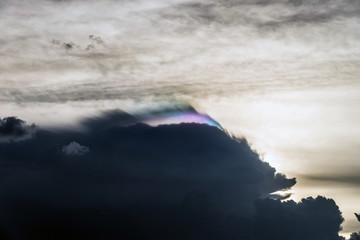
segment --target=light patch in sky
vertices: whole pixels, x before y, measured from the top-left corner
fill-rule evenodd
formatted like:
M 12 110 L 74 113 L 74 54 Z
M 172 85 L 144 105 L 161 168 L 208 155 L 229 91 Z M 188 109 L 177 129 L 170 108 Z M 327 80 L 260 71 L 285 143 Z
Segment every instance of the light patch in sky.
M 297 184 L 293 187 L 294 194 L 290 197 L 297 200 L 310 195 L 315 196 L 319 195 L 330 196 L 337 202 L 345 218 L 343 226 L 344 232 L 357 232 L 360 226 L 352 214 L 358 209 L 360 192 L 358 191 L 359 181 L 360 162 L 358 161 L 360 141 L 360 132 L 358 127 L 360 112 L 356 105 L 360 103 L 359 86 L 356 84 L 348 87 L 333 87 L 268 93 L 261 95 L 245 95 L 236 97 L 208 99 L 198 103 L 201 109 L 209 114 L 219 121 L 225 129 L 228 129 L 237 135 L 246 137 L 252 145 L 263 157 L 267 161 L 280 172 L 286 172 L 289 176 L 297 178 Z

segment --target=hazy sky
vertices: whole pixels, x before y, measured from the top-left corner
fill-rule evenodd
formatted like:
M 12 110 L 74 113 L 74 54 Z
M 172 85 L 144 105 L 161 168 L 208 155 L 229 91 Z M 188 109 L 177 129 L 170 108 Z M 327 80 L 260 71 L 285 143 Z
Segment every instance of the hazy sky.
M 279 171 L 298 179 L 293 198 L 298 200 L 302 197 L 321 194 L 334 199 L 340 207 L 346 220 L 343 225 L 345 233 L 358 231 L 360 227 L 352 213 L 360 210 L 360 175 L 360 112 L 359 108 L 360 100 L 360 2 L 356 0 L 304 0 L 226 0 L 164 0 L 150 1 L 104 0 L 98 1 L 82 0 L 0 0 L 0 112 L 0 117 L 15 115 L 29 122 L 44 126 L 55 124 L 74 124 L 74 119 L 94 114 L 101 110 L 120 108 L 130 112 L 149 107 L 155 108 L 165 104 L 184 102 L 191 104 L 200 111 L 209 114 L 231 132 L 237 135 L 246 137 L 256 150 Z

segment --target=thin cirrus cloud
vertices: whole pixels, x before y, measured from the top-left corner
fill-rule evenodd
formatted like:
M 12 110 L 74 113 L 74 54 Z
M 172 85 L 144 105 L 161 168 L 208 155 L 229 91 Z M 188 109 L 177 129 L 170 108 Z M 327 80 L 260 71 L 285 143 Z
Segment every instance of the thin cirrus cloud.
M 5 1 L 0 9 L 2 16 L 0 25 L 4 32 L 0 38 L 2 45 L 0 52 L 3 60 L 0 65 L 1 73 L 0 78 L 8 80 L 1 82 L 1 101 L 30 102 L 51 102 L 134 98 L 176 94 L 192 97 L 212 95 L 218 96 L 233 95 L 239 92 L 254 92 L 264 90 L 276 90 L 355 83 L 358 78 L 358 53 L 357 43 L 360 37 L 356 30 L 359 25 L 358 12 L 360 8 L 358 2 L 352 1 L 345 3 L 337 1 L 289 1 L 157 1 L 101 1 L 53 1 Z
M 323 182 L 323 183 L 348 186 L 358 186 L 360 182 L 360 178 L 357 173 L 357 171 L 351 170 L 350 171 L 338 173 L 335 172 L 333 173 L 330 172 L 326 174 L 322 174 L 320 173 L 316 175 L 315 174 L 311 175 L 300 175 L 304 180 L 317 181 Z
M 278 191 L 291 189 L 297 181 L 293 178 L 288 178 L 260 159 L 259 155 L 251 149 L 246 140 L 229 136 L 225 131 L 216 127 L 197 123 L 189 123 L 162 125 L 152 127 L 138 121 L 146 115 L 133 116 L 122 111 L 113 111 L 95 118 L 89 118 L 82 121 L 83 128 L 47 130 L 39 128 L 35 137 L 25 141 L 0 144 L 1 161 L 0 234 L 3 239 L 61 239 L 65 238 L 80 239 L 116 239 L 121 236 L 131 239 L 255 239 L 313 239 L 344 239 L 338 235 L 343 218 L 340 211 L 334 200 L 319 196 L 315 198 L 307 197 L 297 203 L 291 200 L 282 202 L 271 193 Z M 62 153 L 63 145 L 68 146 L 69 141 L 80 142 L 91 149 L 87 154 L 67 155 Z M 159 111 L 154 115 L 163 113 Z

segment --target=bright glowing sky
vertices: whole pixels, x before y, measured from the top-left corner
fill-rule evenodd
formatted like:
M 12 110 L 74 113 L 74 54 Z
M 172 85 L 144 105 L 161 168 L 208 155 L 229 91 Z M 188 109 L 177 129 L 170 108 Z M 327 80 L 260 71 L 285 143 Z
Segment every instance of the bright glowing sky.
M 345 232 L 358 231 L 360 227 L 352 213 L 360 210 L 359 174 L 360 168 L 360 112 L 359 108 L 360 100 L 360 46 L 360 1 L 322 0 L 261 0 L 257 1 L 245 0 L 159 0 L 155 1 L 75 0 L 54 1 L 48 0 L 1 0 L 0 5 L 0 58 L 0 117 L 15 115 L 25 120 L 46 126 L 57 123 L 72 124 L 79 118 L 103 110 L 118 108 L 129 111 L 134 111 L 148 107 L 156 107 L 173 102 L 188 102 L 201 111 L 210 115 L 229 131 L 247 138 L 272 166 L 289 176 L 298 178 L 294 198 L 298 200 L 302 197 L 321 194 L 335 199 L 342 211 L 346 221 L 343 225 Z

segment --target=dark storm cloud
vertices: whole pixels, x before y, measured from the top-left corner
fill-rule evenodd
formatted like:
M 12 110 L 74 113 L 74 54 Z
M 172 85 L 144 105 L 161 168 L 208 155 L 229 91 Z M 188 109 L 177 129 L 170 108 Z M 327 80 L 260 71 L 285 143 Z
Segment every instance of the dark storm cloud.
M 36 128 L 34 124 L 30 125 L 27 125 L 26 122 L 16 117 L 6 117 L 2 119 L 0 117 L 0 142 L 5 141 L 10 141 L 23 140 L 29 137 L 35 132 L 35 128 Z
M 360 240 L 360 232 L 358 233 L 355 232 L 350 235 L 350 239 L 348 240 Z
M 356 213 L 355 214 L 355 215 L 358 221 L 360 222 L 360 215 Z
M 342 220 L 340 211 L 333 200 L 322 197 L 303 199 L 299 204 L 292 201 L 284 202 L 267 198 L 271 193 L 291 188 L 297 181 L 277 172 L 269 164 L 262 161 L 257 153 L 252 150 L 246 140 L 232 137 L 219 128 L 198 124 L 161 125 L 157 127 L 151 127 L 140 122 L 145 118 L 157 116 L 161 111 L 133 116 L 122 111 L 111 111 L 102 116 L 83 120 L 81 129 L 59 129 L 49 130 L 39 129 L 35 137 L 25 141 L 0 144 L 0 236 L 4 239 L 115 239 L 202 239 L 245 239 L 250 240 L 273 239 L 315 239 L 319 240 L 342 239 L 338 234 Z
M 256 219 L 256 228 L 255 232 L 259 240 L 260 239 L 292 239 L 296 240 L 305 239 L 340 239 L 337 232 L 340 230 L 339 225 L 342 223 L 343 219 L 339 213 L 339 209 L 333 200 L 319 196 L 315 199 L 311 197 L 304 199 L 298 203 L 291 201 L 284 202 L 274 201 L 268 199 L 255 202 L 255 206 L 257 214 Z
M 290 193 L 285 193 L 281 194 L 275 193 L 274 194 L 270 194 L 268 197 L 275 200 L 285 200 L 291 197 L 293 195 Z

